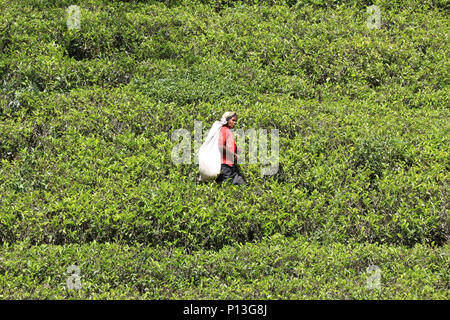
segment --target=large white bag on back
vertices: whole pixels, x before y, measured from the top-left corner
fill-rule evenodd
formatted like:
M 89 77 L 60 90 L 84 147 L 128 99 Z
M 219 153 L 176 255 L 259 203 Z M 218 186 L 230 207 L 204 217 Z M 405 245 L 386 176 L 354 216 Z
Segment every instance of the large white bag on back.
M 212 180 L 216 179 L 220 173 L 221 169 L 221 153 L 219 149 L 218 143 L 220 132 L 220 130 L 224 123 L 223 119 L 220 121 L 215 121 L 210 130 L 205 141 L 201 146 L 198 153 L 199 167 L 201 181 L 205 181 Z

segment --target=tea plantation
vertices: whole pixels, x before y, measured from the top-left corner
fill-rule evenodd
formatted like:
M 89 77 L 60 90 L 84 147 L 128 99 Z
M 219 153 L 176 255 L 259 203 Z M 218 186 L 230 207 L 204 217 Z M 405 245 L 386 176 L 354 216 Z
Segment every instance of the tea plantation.
M 450 274 L 449 245 L 450 120 L 449 105 L 449 2 L 442 0 L 302 0 L 193 1 L 31 0 L 0 0 L 0 299 L 449 299 Z M 248 183 L 244 186 L 199 182 L 194 140 L 195 122 L 203 123 L 203 135 L 226 110 L 238 112 L 237 129 L 279 129 L 279 164 L 275 175 L 261 175 L 264 164 L 259 153 L 257 162 L 240 165 Z M 172 137 L 179 128 L 192 133 L 190 163 L 174 163 L 172 155 L 181 141 Z M 238 147 L 249 149 L 249 140 L 237 135 Z

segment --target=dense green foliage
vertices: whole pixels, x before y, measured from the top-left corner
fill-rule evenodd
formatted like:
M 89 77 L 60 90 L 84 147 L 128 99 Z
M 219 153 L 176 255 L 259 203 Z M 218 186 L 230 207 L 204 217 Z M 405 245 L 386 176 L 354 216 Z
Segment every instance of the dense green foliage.
M 405 271 L 410 280 L 398 280 L 402 271 L 395 271 L 387 283 L 393 285 L 375 297 L 361 290 L 336 292 L 348 281 L 344 265 L 339 273 L 340 281 L 327 289 L 328 280 L 314 280 L 312 272 L 304 284 L 285 266 L 277 270 L 269 282 L 256 273 L 254 282 L 235 289 L 221 285 L 221 267 L 212 267 L 207 273 L 182 279 L 189 268 L 171 270 L 167 258 L 162 270 L 175 278 L 128 278 L 118 270 L 105 279 L 90 278 L 92 291 L 80 293 L 86 297 L 158 297 L 355 298 L 448 298 L 448 275 L 440 269 L 446 262 L 445 255 L 439 257 L 438 267 L 424 256 L 448 252 L 449 224 L 449 120 L 448 3 L 444 1 L 354 1 L 324 0 L 292 1 L 124 1 L 90 0 L 84 1 L 0 0 L 0 241 L 4 247 L 0 256 L 1 296 L 62 298 L 61 269 L 42 272 L 50 281 L 48 290 L 33 291 L 30 286 L 45 283 L 43 279 L 30 281 L 15 274 L 25 259 L 24 242 L 30 253 L 55 262 L 64 250 L 97 251 L 102 258 L 92 269 L 107 261 L 108 254 L 116 252 L 123 267 L 134 265 L 127 250 L 146 257 L 169 250 L 183 250 L 190 264 L 205 254 L 205 265 L 218 258 L 224 261 L 241 242 L 257 257 L 264 258 L 264 241 L 276 233 L 293 239 L 276 244 L 286 260 L 294 249 L 321 256 L 330 245 L 339 264 L 353 264 L 339 253 L 347 244 L 354 250 L 373 250 L 402 260 L 409 255 L 426 271 L 420 275 L 411 270 Z M 280 129 L 280 168 L 274 176 L 260 176 L 261 163 L 241 165 L 250 185 L 242 187 L 198 183 L 197 164 L 174 164 L 170 154 L 179 141 L 171 141 L 172 131 L 183 128 L 193 132 L 195 120 L 202 121 L 205 130 L 228 109 L 239 113 L 238 128 Z M 366 8 L 374 3 L 381 8 L 381 29 L 368 29 Z M 81 29 L 68 29 L 66 8 L 77 3 L 81 9 Z M 283 273 L 298 280 L 290 282 L 300 293 L 285 292 Z M 410 268 L 410 262 L 385 260 L 386 268 Z M 100 294 L 112 281 L 119 288 L 116 295 Z M 216 287 L 194 288 L 209 275 Z M 35 276 L 47 263 L 36 258 Z M 231 270 L 226 286 L 238 285 Z M 354 278 L 366 265 L 350 268 Z M 270 264 L 261 261 L 262 272 L 270 273 Z M 248 141 L 238 138 L 238 146 L 245 147 Z M 134 246 L 145 246 L 144 252 L 138 254 Z M 323 262 L 313 267 L 317 272 L 325 267 Z M 67 265 L 62 253 L 60 269 Z M 130 289 L 121 288 L 130 280 Z M 302 241 L 314 245 L 311 250 Z
M 112 243 L 55 246 L 49 245 L 34 246 L 26 242 L 17 243 L 0 249 L 0 298 L 9 297 L 26 299 L 206 299 L 449 299 L 449 266 L 448 253 L 442 248 L 430 249 L 422 245 L 417 245 L 412 248 L 397 248 L 385 245 L 363 244 L 348 245 L 336 243 L 326 247 L 303 238 L 288 239 L 278 234 L 257 244 L 249 243 L 242 245 L 227 246 L 218 251 L 200 250 L 188 255 L 181 248 L 151 248 L 140 245 L 136 246 L 120 245 Z M 82 290 L 67 290 L 68 273 L 67 269 L 74 264 L 79 268 L 77 272 Z M 380 289 L 370 289 L 368 283 L 374 275 L 366 269 L 371 265 L 380 266 Z

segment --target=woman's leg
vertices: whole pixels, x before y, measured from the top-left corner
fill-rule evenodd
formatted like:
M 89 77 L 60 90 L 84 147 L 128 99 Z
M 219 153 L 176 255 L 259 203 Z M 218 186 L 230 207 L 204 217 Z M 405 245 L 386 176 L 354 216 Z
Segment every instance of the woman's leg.
M 217 178 L 216 181 L 219 183 L 231 178 L 233 173 L 232 169 L 233 168 L 225 164 L 222 164 L 221 167 L 221 172 Z
M 221 172 L 216 180 L 219 183 L 229 180 L 230 183 L 233 184 L 237 185 L 241 185 L 246 183 L 244 179 L 240 173 L 239 169 L 236 165 L 232 166 L 232 167 L 222 163 L 221 168 Z
M 242 175 L 240 171 L 240 168 L 236 165 L 234 166 L 233 167 L 234 172 L 233 177 L 231 183 L 237 185 L 247 184 L 246 183 L 246 182 Z

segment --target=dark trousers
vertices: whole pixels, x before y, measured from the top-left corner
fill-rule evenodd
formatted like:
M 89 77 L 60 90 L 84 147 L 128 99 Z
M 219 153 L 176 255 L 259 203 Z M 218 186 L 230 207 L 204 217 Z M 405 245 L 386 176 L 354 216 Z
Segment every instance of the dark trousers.
M 227 180 L 232 184 L 237 185 L 241 185 L 246 183 L 243 177 L 237 164 L 235 164 L 232 166 L 227 165 L 222 163 L 221 168 L 221 172 L 217 178 L 216 180 L 219 184 L 220 183 Z

